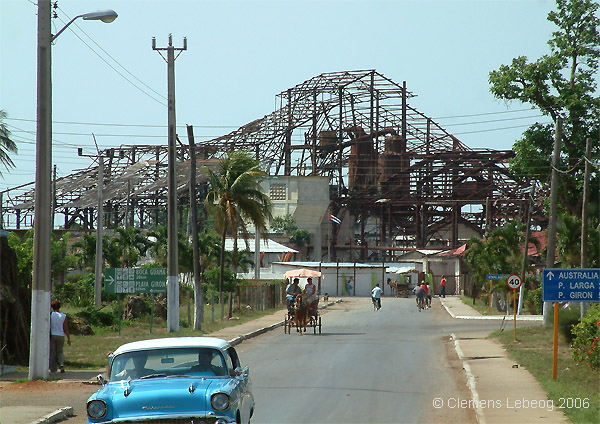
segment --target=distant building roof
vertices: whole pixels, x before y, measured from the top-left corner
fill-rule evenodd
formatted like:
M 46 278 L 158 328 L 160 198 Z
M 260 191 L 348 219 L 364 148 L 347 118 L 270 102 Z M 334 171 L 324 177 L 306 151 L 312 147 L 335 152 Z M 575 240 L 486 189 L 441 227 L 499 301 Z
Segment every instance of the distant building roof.
M 269 239 L 260 239 L 260 251 L 267 253 L 280 253 L 289 252 L 298 253 L 298 251 L 294 249 Z M 233 251 L 234 245 L 234 238 L 227 238 L 225 242 L 225 247 L 226 251 Z M 253 238 L 248 240 L 248 248 L 250 252 L 255 252 L 255 239 Z M 238 239 L 237 242 L 238 246 L 238 250 L 246 250 L 246 244 L 243 239 Z
M 435 256 L 462 256 L 466 250 L 467 246 L 467 244 L 463 244 L 457 248 L 450 250 L 444 251 L 440 253 L 439 253 Z

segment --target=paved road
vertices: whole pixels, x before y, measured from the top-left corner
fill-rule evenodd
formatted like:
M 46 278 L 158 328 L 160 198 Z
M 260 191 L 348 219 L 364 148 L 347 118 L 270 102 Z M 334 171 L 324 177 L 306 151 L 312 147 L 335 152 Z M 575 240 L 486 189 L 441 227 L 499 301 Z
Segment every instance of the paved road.
M 439 307 L 418 313 L 413 299 L 384 299 L 382 310 L 374 312 L 370 300 L 353 298 L 329 309 L 323 317 L 323 334 L 287 335 L 280 329 L 243 343 L 238 348 L 243 361 L 249 363 L 257 406 L 254 421 L 258 423 L 356 423 L 455 422 L 476 422 L 472 410 L 437 411 L 432 406 L 432 399 L 439 397 L 460 396 L 469 399 L 462 370 L 448 361 L 448 355 L 456 354 L 448 349 L 450 331 L 446 328 L 447 313 Z M 471 323 L 480 327 L 483 323 Z
M 478 343 L 482 336 L 500 327 L 500 321 L 453 320 L 437 301 L 432 310 L 417 312 L 413 299 L 384 298 L 382 311 L 374 312 L 368 298 L 346 298 L 342 303 L 331 305 L 323 315 L 323 333 L 315 335 L 311 332 L 302 336 L 284 334 L 283 326 L 237 345 L 243 363 L 249 365 L 257 404 L 254 423 L 285 423 L 308 422 L 333 423 L 476 422 L 475 413 L 472 409 L 448 408 L 436 409 L 432 407 L 434 399 L 470 399 L 462 361 L 458 357 L 450 333 L 465 341 Z M 76 416 L 67 420 L 67 424 L 85 424 L 85 399 L 99 387 L 70 383 L 68 370 L 57 387 L 62 396 L 48 396 L 44 382 L 23 382 L 26 396 L 20 396 L 14 391 L 2 393 L 2 409 L 17 408 L 23 424 L 27 424 L 43 415 L 41 410 L 26 409 L 33 417 L 23 415 L 23 401 L 28 405 L 72 405 Z M 214 334 L 228 340 L 271 325 L 284 317 L 279 314 L 225 330 L 223 334 Z M 82 379 L 82 372 L 74 373 L 82 380 L 89 379 L 93 373 Z M 38 391 L 31 385 L 43 385 Z

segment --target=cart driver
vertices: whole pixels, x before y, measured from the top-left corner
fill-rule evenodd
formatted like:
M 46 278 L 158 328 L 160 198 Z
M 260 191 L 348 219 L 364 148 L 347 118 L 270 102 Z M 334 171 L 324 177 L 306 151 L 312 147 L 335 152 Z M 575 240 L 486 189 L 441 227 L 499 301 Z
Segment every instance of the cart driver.
M 299 278 L 294 278 L 292 283 L 288 284 L 288 285 L 286 289 L 286 296 L 288 311 L 292 311 L 292 306 L 294 302 L 296 299 L 297 295 L 302 293 L 302 289 L 299 286 Z

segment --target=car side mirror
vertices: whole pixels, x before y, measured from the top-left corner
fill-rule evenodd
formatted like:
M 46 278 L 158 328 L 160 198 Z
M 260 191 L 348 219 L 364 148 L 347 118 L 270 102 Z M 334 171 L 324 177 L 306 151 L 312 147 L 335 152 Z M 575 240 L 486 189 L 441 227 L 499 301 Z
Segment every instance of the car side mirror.
M 106 379 L 104 378 L 102 374 L 98 374 L 100 375 L 97 375 L 97 379 L 99 383 L 100 382 L 102 386 L 106 385 L 107 383 Z

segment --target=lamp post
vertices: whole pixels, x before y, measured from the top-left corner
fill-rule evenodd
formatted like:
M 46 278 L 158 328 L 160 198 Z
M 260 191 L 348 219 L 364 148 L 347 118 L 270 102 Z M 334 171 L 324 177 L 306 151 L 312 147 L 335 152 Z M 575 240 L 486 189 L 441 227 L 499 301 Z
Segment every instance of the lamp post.
M 36 143 L 36 170 L 34 212 L 34 235 L 31 324 L 29 370 L 29 380 L 48 378 L 49 366 L 50 301 L 51 277 L 51 263 L 50 259 L 52 222 L 51 221 L 51 191 L 52 137 L 51 112 L 52 108 L 51 89 L 51 43 L 76 19 L 80 17 L 86 20 L 101 20 L 111 23 L 118 15 L 112 10 L 85 14 L 76 16 L 55 35 L 51 35 L 51 0 L 38 0 L 37 78 L 37 120 Z

